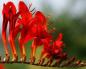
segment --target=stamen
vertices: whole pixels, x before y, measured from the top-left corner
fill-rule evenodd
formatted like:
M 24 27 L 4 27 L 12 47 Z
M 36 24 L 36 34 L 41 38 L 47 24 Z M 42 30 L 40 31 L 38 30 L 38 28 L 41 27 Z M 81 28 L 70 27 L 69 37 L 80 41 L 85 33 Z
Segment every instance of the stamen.
M 32 4 L 33 3 L 29 4 L 29 10 L 31 8 Z
M 37 12 L 35 11 L 31 14 L 33 15 Z
M 30 11 L 31 12 L 32 12 L 36 9 L 35 8 Z
M 20 15 L 17 17 L 20 19 L 22 19 L 22 16 Z

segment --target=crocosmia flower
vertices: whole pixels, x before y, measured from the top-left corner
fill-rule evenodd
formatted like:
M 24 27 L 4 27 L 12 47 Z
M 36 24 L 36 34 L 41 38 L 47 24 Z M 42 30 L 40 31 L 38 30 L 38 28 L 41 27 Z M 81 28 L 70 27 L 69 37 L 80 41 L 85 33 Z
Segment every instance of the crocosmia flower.
M 2 31 L 2 37 L 4 45 L 5 53 L 6 51 L 6 56 L 5 61 L 8 61 L 9 60 L 9 56 L 7 46 L 6 35 L 6 31 L 8 23 L 9 23 L 9 35 L 8 39 L 11 47 L 12 48 L 13 60 L 12 58 L 13 61 L 17 59 L 17 55 L 14 42 L 13 31 L 15 27 L 16 15 L 16 9 L 15 5 L 11 2 L 7 2 L 9 3 L 3 5 L 3 12 L 2 10 L 3 18 Z
M 25 39 L 27 38 L 29 41 L 29 38 L 26 37 L 28 35 L 28 31 L 30 34 L 30 29 L 29 31 L 30 27 L 29 24 L 32 18 L 32 14 L 28 8 L 25 4 L 25 3 L 21 1 L 20 0 L 19 4 L 18 8 L 19 6 L 18 12 L 19 10 L 19 16 L 16 23 L 15 28 L 15 30 L 16 28 L 15 33 L 17 29 L 18 30 L 17 33 L 17 35 L 20 31 L 20 35 L 18 39 L 19 39 L 19 45 L 21 53 L 21 60 L 24 61 L 25 61 L 26 57 L 25 47 L 24 44 L 26 43 Z

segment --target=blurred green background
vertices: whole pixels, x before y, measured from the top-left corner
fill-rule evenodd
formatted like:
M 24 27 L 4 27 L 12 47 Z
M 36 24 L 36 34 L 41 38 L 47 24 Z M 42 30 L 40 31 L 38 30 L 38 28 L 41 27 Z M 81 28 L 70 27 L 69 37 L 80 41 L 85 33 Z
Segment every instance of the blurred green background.
M 55 27 L 56 28 L 56 32 L 52 33 L 53 37 L 56 38 L 58 34 L 58 33 L 62 32 L 63 34 L 63 40 L 65 44 L 64 52 L 65 51 L 67 52 L 69 57 L 74 56 L 78 57 L 76 58 L 82 60 L 86 60 L 86 0 L 46 0 L 48 1 L 44 0 L 31 0 L 30 3 L 34 4 L 33 5 L 32 8 L 35 7 L 36 7 L 36 10 L 40 10 L 44 13 L 46 17 L 51 17 L 49 18 L 48 19 L 49 24 L 53 24 L 52 25 L 48 27 L 51 28 Z M 39 68 L 46 69 L 58 69 L 56 68 L 58 67 L 53 68 L 55 67 L 46 67 L 38 66 L 22 64 L 5 64 L 5 68 L 8 69 L 41 69 Z M 0 35 L 0 54 L 2 55 L 2 59 L 5 55 L 4 55 L 5 53 L 4 52 L 3 45 L 1 37 L 1 32 Z M 26 46 L 27 57 L 27 61 L 29 60 L 30 52 L 30 46 L 32 41 L 31 41 L 27 43 Z M 59 69 L 86 69 L 86 67 L 82 67 L 78 68 L 77 67 L 73 68 L 68 67 L 64 67 L 64 68 L 57 68 Z M 17 40 L 16 38 L 16 46 L 19 57 L 20 57 L 20 52 Z M 0 29 L 1 31 L 2 20 L 1 11 L 2 7 L 0 9 L 0 21 L 1 19 L 0 23 L 1 25 L 0 24 Z M 0 0 L 0 6 L 4 5 L 2 4 L 5 2 L 10 1 L 12 0 Z M 39 58 L 39 52 L 41 51 L 41 47 L 39 48 L 38 49 L 36 54 L 36 58 Z M 17 6 L 19 1 L 15 0 L 12 1 L 15 3 L 16 7 Z M 25 5 L 29 5 L 29 1 L 30 0 L 25 0 L 23 1 L 27 4 Z M 8 45 L 8 46 L 10 54 L 11 54 L 11 50 L 9 44 Z

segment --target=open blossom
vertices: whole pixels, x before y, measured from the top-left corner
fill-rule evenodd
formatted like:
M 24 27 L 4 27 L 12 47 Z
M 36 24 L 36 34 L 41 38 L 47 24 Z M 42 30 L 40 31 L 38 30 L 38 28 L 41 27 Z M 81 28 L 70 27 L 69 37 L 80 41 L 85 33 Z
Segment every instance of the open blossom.
M 34 39 L 32 43 L 32 53 L 34 57 L 35 55 L 35 50 L 37 46 L 43 45 L 42 39 L 43 40 L 45 38 L 50 38 L 49 33 L 48 35 L 47 28 L 46 19 L 44 15 L 39 11 L 38 10 L 34 16 L 33 17 L 29 11 L 24 11 L 26 12 L 20 12 L 20 16 L 21 16 L 18 20 L 15 26 L 18 27 L 22 26 L 20 33 L 20 35 L 19 39 L 20 49 L 22 50 L 23 47 L 24 49 L 24 44 L 28 42 L 29 40 Z M 35 45 L 34 43 L 35 41 Z
M 45 40 L 49 40 L 53 37 L 48 33 L 47 25 L 46 18 L 43 14 L 43 13 L 39 11 L 38 10 L 34 16 L 34 18 L 32 22 L 31 23 L 32 29 L 31 27 L 32 31 L 32 34 L 33 32 L 35 36 L 34 36 L 31 48 L 32 50 L 31 58 L 34 58 L 35 56 L 36 48 L 39 46 L 44 45 L 45 41 Z
M 28 8 L 25 4 L 24 2 L 20 1 L 19 4 L 18 8 L 19 12 L 19 16 L 16 23 L 15 28 L 17 31 L 18 29 L 17 35 L 20 31 L 20 35 L 18 39 L 19 39 L 19 45 L 21 53 L 21 60 L 25 60 L 26 58 L 25 45 L 24 47 L 25 42 L 26 41 L 24 41 L 26 37 L 28 34 L 28 32 L 30 32 L 29 28 L 30 30 L 30 28 L 29 24 L 32 18 L 32 14 Z M 15 32 L 16 32 L 16 31 L 15 30 Z M 29 38 L 28 39 L 29 41 Z
M 2 38 L 4 45 L 5 53 L 6 51 L 6 56 L 5 60 L 8 61 L 9 57 L 9 55 L 7 47 L 6 35 L 6 31 L 8 23 L 9 23 L 9 35 L 8 39 L 11 47 L 13 56 L 13 61 L 17 56 L 17 55 L 15 47 L 14 39 L 13 34 L 14 34 L 13 31 L 15 27 L 15 23 L 17 18 L 16 9 L 15 5 L 11 2 L 9 2 L 3 5 L 2 15 L 3 13 L 3 18 L 2 31 Z

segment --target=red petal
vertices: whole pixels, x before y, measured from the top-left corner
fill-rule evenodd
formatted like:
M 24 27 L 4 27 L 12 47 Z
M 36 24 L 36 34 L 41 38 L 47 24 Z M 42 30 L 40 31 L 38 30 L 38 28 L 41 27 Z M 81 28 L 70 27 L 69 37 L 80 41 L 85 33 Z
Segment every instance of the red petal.
M 27 24 L 25 23 L 29 23 L 29 21 L 32 17 L 32 15 L 29 10 L 28 8 L 23 1 L 20 1 L 19 4 L 19 10 L 21 18 L 20 20 L 19 18 L 20 23 Z
M 58 41 L 62 40 L 62 36 L 63 38 L 62 33 L 60 33 L 57 39 L 58 40 L 60 40 Z
M 23 1 L 20 1 L 19 4 L 19 12 L 26 12 L 30 10 L 28 8 Z
M 17 24 L 20 24 L 18 25 L 22 24 L 27 26 L 28 24 L 26 23 L 30 23 L 30 22 L 32 18 L 32 14 L 28 12 L 22 12 L 22 14 L 21 12 L 17 21 Z
M 45 30 L 47 30 L 46 18 L 42 12 L 38 11 L 37 11 L 35 15 L 35 16 L 37 19 L 39 23 L 41 23 Z
M 59 48 L 63 46 L 63 42 L 61 41 L 62 39 L 62 33 L 60 33 L 58 37 L 54 43 L 55 46 L 59 47 Z
M 11 12 L 14 16 L 16 13 L 16 9 L 15 5 L 11 2 L 6 3 L 8 4 L 4 4 L 2 13 L 5 14 L 8 18 L 10 10 L 11 8 Z
M 38 11 L 37 11 L 35 15 L 37 18 L 41 20 L 41 22 L 45 23 L 46 22 L 46 18 L 42 12 Z

